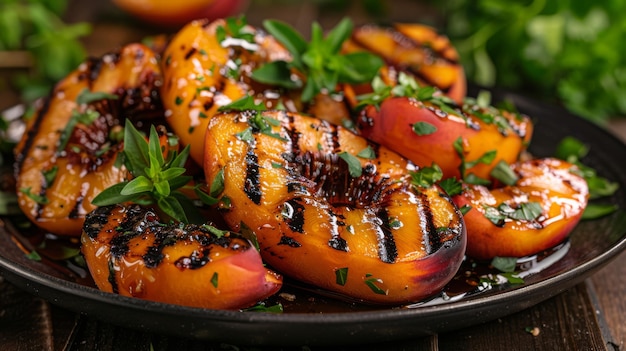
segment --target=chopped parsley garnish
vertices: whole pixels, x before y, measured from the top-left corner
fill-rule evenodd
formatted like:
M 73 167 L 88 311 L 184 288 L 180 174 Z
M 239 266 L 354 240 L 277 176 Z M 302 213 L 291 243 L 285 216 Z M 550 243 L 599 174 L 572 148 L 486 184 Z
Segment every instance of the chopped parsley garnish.
M 44 170 L 41 172 L 45 180 L 47 186 L 50 186 L 54 181 L 56 177 L 58 171 L 58 167 L 59 166 L 55 165 L 48 170 Z
M 421 121 L 412 125 L 412 129 L 415 134 L 419 136 L 431 135 L 437 131 L 437 128 L 433 125 L 427 122 Z
M 33 193 L 30 186 L 27 188 L 22 188 L 21 187 L 20 192 L 26 195 L 26 196 L 34 201 L 39 204 L 44 205 L 48 204 L 49 202 L 48 198 L 46 196 Z
M 105 100 L 116 100 L 120 97 L 114 94 L 103 92 L 91 92 L 88 88 L 84 88 L 79 94 L 76 99 L 77 104 L 82 105 L 91 103 L 96 101 Z
M 492 170 L 490 174 L 492 177 L 507 185 L 511 186 L 516 184 L 519 178 L 515 173 L 505 161 L 501 160 L 496 165 Z
M 381 284 L 383 283 L 382 279 L 378 278 L 374 278 L 371 274 L 366 274 L 364 282 L 374 293 L 382 295 L 387 295 L 387 291 L 384 290 L 376 284 Z
M 343 286 L 346 284 L 348 276 L 348 267 L 342 267 L 344 268 L 339 268 L 335 270 L 336 282 L 336 284 Z
M 458 137 L 453 144 L 454 149 L 461 160 L 461 163 L 459 167 L 459 171 L 463 180 L 467 183 L 472 184 L 476 184 L 487 185 L 490 183 L 488 180 L 477 177 L 474 173 L 467 173 L 467 170 L 474 167 L 479 163 L 488 164 L 492 163 L 496 156 L 497 152 L 496 150 L 491 150 L 486 152 L 477 159 L 472 161 L 467 161 L 465 156 L 464 143 L 462 138 Z
M 234 44 L 238 44 L 248 50 L 252 51 L 256 50 L 254 34 L 248 26 L 245 16 L 242 15 L 238 17 L 229 17 L 225 19 L 225 25 L 221 27 L 221 25 L 216 28 L 216 37 L 219 43 L 223 46 L 229 46 Z M 228 39 L 239 39 L 234 41 Z M 205 51 L 204 55 L 206 55 Z
M 283 308 L 282 304 L 278 303 L 279 304 L 269 306 L 264 303 L 266 302 L 261 302 L 253 306 L 242 310 L 240 311 L 247 312 L 262 312 L 277 313 L 281 313 L 283 312 Z
M 376 154 L 374 150 L 371 146 L 368 145 L 367 147 L 357 153 L 357 157 L 365 159 L 374 159 L 376 156 Z
M 488 206 L 484 206 L 485 210 L 485 217 L 498 226 L 502 226 L 507 219 L 513 220 L 530 221 L 538 219 L 542 213 L 542 209 L 540 204 L 536 202 L 525 202 L 518 204 L 520 205 L 516 208 L 511 207 L 508 203 L 502 203 L 496 207 Z
M 355 178 L 361 176 L 362 174 L 362 168 L 361 163 L 358 159 L 358 158 L 349 153 L 344 151 L 344 152 L 339 152 L 338 157 L 345 161 L 347 163 L 350 175 L 350 176 Z
M 401 71 L 398 77 L 398 84 L 392 87 L 385 85 L 381 78 L 377 76 L 372 81 L 372 86 L 373 92 L 357 96 L 358 103 L 357 109 L 368 105 L 372 105 L 379 109 L 381 103 L 386 99 L 393 96 L 398 97 L 404 97 L 413 98 L 422 102 L 428 102 L 440 109 L 443 113 L 455 115 L 463 116 L 462 112 L 458 110 L 455 102 L 451 99 L 440 92 L 437 88 L 430 86 L 425 86 L 421 87 L 414 78 Z M 434 128 L 432 125 L 426 130 Z
M 494 257 L 491 262 L 491 266 L 498 270 L 502 272 L 514 272 L 516 267 L 517 262 L 517 258 L 513 257 Z
M 440 167 L 434 162 L 430 167 L 423 167 L 416 171 L 410 172 L 412 183 L 413 185 L 425 188 L 427 188 L 431 186 L 443 178 L 443 173 Z
M 256 103 L 254 97 L 249 95 L 245 96 L 228 104 L 220 107 L 218 109 L 219 112 L 230 111 L 245 111 L 249 110 L 258 111 L 263 111 L 268 110 L 263 102 Z
M 87 105 L 100 100 L 115 100 L 119 98 L 117 95 L 104 92 L 91 92 L 88 88 L 84 88 L 77 96 L 76 101 L 79 107 L 71 111 L 71 116 L 61 134 L 57 150 L 60 152 L 64 150 L 77 124 L 91 125 L 101 114 L 91 107 Z M 79 148 L 76 152 L 80 152 Z
M 453 196 L 457 195 L 462 193 L 463 188 L 463 184 L 455 178 L 447 178 L 443 180 L 438 184 L 444 189 L 444 190 L 448 195 Z
M 210 281 L 214 288 L 218 288 L 218 278 L 219 276 L 217 272 L 214 272 L 210 280 Z

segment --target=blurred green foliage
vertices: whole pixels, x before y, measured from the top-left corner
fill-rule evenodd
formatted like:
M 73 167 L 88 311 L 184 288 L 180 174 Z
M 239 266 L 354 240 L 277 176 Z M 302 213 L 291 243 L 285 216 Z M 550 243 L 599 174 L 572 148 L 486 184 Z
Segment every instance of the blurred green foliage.
M 626 0 L 599 0 L 593 1 L 559 0 L 447 0 L 434 5 L 440 7 L 446 18 L 444 30 L 458 49 L 469 80 L 485 86 L 498 86 L 517 90 L 544 98 L 550 98 L 561 102 L 571 111 L 596 122 L 601 123 L 612 117 L 626 117 L 626 42 Z
M 21 94 L 22 99 L 27 103 L 47 94 L 54 83 L 62 78 L 84 60 L 86 54 L 79 39 L 90 33 L 91 29 L 87 23 L 65 24 L 61 18 L 66 9 L 67 0 L 0 0 L 0 51 L 26 51 L 30 53 L 33 65 L 32 69 L 26 73 L 15 74 L 12 78 L 12 84 Z

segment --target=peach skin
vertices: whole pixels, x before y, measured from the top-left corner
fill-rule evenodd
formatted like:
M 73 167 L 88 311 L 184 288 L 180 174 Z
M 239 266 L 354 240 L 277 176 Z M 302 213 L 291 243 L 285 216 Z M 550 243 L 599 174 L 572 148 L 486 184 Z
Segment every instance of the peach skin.
M 512 163 L 518 160 L 522 151 L 526 149 L 532 134 L 532 125 L 529 118 L 524 115 L 466 104 L 459 108 L 451 106 L 444 110 L 441 106 L 430 101 L 419 101 L 413 98 L 399 97 L 391 97 L 383 101 L 379 108 L 370 104 L 362 111 L 357 122 L 362 135 L 395 151 L 422 167 L 429 166 L 434 162 L 442 169 L 445 178 L 455 177 L 462 180 L 470 174 L 487 180 L 493 168 L 501 161 Z M 492 154 L 489 158 L 483 157 Z
M 248 240 L 237 234 L 218 230 L 209 226 L 169 224 L 161 223 L 155 212 L 137 205 L 124 206 L 115 205 L 101 207 L 88 214 L 81 239 L 82 251 L 92 276 L 100 290 L 153 301 L 211 309 L 239 309 L 249 307 L 277 292 L 282 287 L 282 277 L 265 268 L 258 252 Z

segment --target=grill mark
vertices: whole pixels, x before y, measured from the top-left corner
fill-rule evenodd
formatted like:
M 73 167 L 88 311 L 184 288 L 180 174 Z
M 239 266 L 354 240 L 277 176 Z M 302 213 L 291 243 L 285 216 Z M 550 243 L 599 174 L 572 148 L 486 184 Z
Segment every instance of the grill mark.
M 329 209 L 328 212 L 330 216 L 331 226 L 331 239 L 328 241 L 328 245 L 332 248 L 339 251 L 348 252 L 349 250 L 346 240 L 341 237 L 338 228 L 339 225 L 346 225 L 342 222 L 339 222 L 338 219 L 340 216 Z
M 284 128 L 286 132 L 289 137 L 291 149 L 291 155 L 301 155 L 301 150 L 299 146 L 300 133 L 297 129 L 294 123 L 294 119 L 293 115 L 282 112 L 284 113 L 282 120 L 286 118 L 283 117 L 287 117 L 288 125 Z M 293 162 L 294 160 L 290 160 L 285 158 L 286 152 L 283 156 L 287 162 Z
M 429 48 L 419 44 L 412 39 L 401 33 L 393 30 L 392 37 L 400 43 L 409 44 L 413 48 L 420 48 L 424 50 L 429 51 L 431 56 L 436 53 L 436 58 L 442 60 L 451 64 L 458 65 L 458 61 L 448 59 Z M 382 52 L 375 47 L 370 45 L 360 40 L 354 35 L 351 38 L 358 46 L 374 53 L 383 58 L 388 65 L 397 67 L 401 65 L 397 62 L 392 61 L 382 56 Z M 410 66 L 403 66 L 398 68 L 400 71 L 409 72 L 417 77 L 428 85 L 435 86 L 434 82 L 426 77 Z M 445 94 L 450 90 L 451 86 L 449 87 L 439 87 Z
M 423 240 L 425 247 L 425 251 L 429 254 L 438 250 L 442 246 L 437 228 L 434 223 L 433 213 L 427 196 L 423 193 L 420 192 L 415 195 L 418 197 L 418 206 L 417 210 L 420 221 L 421 230 L 423 235 Z
M 287 200 L 283 206 L 282 215 L 285 222 L 289 227 L 291 231 L 299 233 L 304 233 L 304 213 L 305 209 L 303 205 L 298 198 Z
M 91 88 L 91 83 L 95 81 L 98 77 L 101 71 L 103 64 L 104 56 L 102 60 L 90 59 L 87 70 L 88 69 L 89 72 L 88 77 L 89 83 L 88 83 Z M 108 57 L 108 54 L 107 56 L 104 57 Z
M 210 256 L 210 249 L 205 247 L 202 251 L 194 250 L 190 256 L 180 258 L 175 262 L 175 266 L 180 269 L 190 269 L 192 270 L 201 268 L 211 261 Z
M 297 248 L 301 247 L 301 245 L 298 241 L 293 238 L 283 235 L 280 240 L 278 244 L 279 245 L 286 245 L 293 248 Z
M 26 157 L 30 152 L 34 145 L 33 145 L 37 139 L 34 135 L 38 134 L 43 120 L 47 114 L 49 110 L 53 92 L 44 100 L 44 103 L 38 113 L 35 120 L 33 123 L 32 127 L 28 130 L 26 140 L 24 146 L 16 156 L 16 161 L 14 170 L 16 178 L 20 174 Z
M 90 239 L 95 239 L 102 230 L 105 224 L 107 224 L 112 211 L 115 206 L 111 205 L 112 206 L 106 206 L 98 207 L 87 215 L 83 227 L 83 229 Z
M 387 209 L 379 208 L 375 215 L 377 218 L 377 228 L 376 232 L 377 236 L 378 253 L 380 260 L 386 263 L 394 263 L 398 256 L 397 248 L 393 234 L 391 231 Z
M 246 176 L 244 186 L 244 191 L 249 199 L 256 204 L 259 205 L 261 201 L 262 193 L 260 182 L 260 176 L 258 160 L 258 156 L 254 152 L 255 146 L 249 145 L 254 143 L 252 142 L 248 144 L 248 150 L 245 157 L 246 169 Z
M 77 197 L 73 207 L 69 214 L 68 213 L 68 218 L 75 219 L 80 217 L 80 213 L 79 215 L 81 205 L 82 205 L 85 198 L 85 193 L 86 189 L 83 188 L 85 187 L 81 187 L 79 196 Z
M 184 55 L 184 59 L 187 60 L 195 53 L 197 52 L 197 49 L 195 47 L 191 47 L 189 51 Z

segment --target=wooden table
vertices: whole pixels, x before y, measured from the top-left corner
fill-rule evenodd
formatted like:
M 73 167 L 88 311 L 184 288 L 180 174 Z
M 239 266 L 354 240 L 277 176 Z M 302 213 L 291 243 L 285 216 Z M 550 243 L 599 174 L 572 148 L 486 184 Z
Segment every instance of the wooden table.
M 624 350 L 626 338 L 626 300 L 623 295 L 626 290 L 626 251 L 589 279 L 569 290 L 523 311 L 483 324 L 447 333 L 388 344 L 333 348 L 335 350 L 510 350 Z M 183 339 L 146 333 L 123 328 L 65 310 L 41 299 L 25 293 L 3 279 L 0 274 L 0 349 L 5 350 L 184 350 L 273 350 L 277 348 L 248 347 Z M 121 28 L 117 25 L 99 24 L 87 42 L 89 51 L 100 55 L 104 50 L 141 37 L 144 33 Z M 95 3 L 74 1 L 76 8 L 72 13 L 77 20 L 82 17 L 76 14 L 96 11 L 98 7 L 88 7 Z M 611 129 L 626 140 L 626 122 L 620 120 L 610 125 Z M 250 15 L 260 17 L 281 17 L 281 11 L 269 13 L 269 9 L 255 9 Z M 321 350 L 325 348 L 303 346 L 284 348 L 284 350 Z M 299 17 L 316 17 L 309 10 L 299 8 Z M 11 103 L 6 97 L 0 97 L 0 107 L 6 107 Z M 290 9 L 283 7 L 282 16 L 288 17 Z

